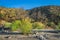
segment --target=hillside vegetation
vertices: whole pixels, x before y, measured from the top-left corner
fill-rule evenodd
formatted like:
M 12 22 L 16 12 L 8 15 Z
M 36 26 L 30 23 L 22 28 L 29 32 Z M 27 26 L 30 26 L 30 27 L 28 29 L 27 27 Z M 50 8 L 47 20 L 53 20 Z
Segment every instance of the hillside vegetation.
M 32 9 L 26 10 L 19 8 L 10 8 L 0 7 L 0 26 L 3 25 L 5 27 L 10 27 L 12 31 L 16 30 L 20 30 L 24 33 L 30 32 L 31 29 L 49 29 L 47 28 L 56 29 L 60 29 L 60 25 L 59 27 L 60 23 L 60 6 L 40 6 L 42 7 L 37 7 Z

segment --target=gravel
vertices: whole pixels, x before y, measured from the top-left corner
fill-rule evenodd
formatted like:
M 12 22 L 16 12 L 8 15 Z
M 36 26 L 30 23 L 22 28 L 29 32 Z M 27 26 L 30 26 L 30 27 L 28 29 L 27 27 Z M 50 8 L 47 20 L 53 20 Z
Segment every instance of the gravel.
M 21 35 L 0 35 L 0 40 L 41 40 L 40 37 L 40 35 L 35 36 L 29 35 L 31 36 Z M 55 34 L 51 35 L 53 34 L 49 34 L 46 36 L 43 35 L 44 38 L 47 38 L 44 40 L 60 40 L 60 34 Z

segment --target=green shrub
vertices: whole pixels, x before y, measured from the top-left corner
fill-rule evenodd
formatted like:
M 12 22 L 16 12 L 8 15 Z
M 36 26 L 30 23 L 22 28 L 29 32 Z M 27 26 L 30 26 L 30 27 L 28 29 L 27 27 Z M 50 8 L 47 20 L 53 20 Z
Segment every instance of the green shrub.
M 33 29 L 44 29 L 45 27 L 45 25 L 40 22 L 34 22 L 32 26 L 33 26 Z
M 20 28 L 21 21 L 19 20 L 15 20 L 17 21 L 12 22 L 11 26 L 11 30 L 14 31 L 15 31 Z
M 4 26 L 7 27 L 11 27 L 11 24 L 13 24 L 9 22 L 5 22 Z
M 60 28 L 60 23 L 58 23 L 58 26 L 57 24 L 56 28 L 58 31 Z

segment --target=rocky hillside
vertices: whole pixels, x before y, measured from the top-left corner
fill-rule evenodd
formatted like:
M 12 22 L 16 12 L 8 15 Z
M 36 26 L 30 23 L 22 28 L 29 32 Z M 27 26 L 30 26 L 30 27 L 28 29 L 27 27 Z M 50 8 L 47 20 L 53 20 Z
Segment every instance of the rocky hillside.
M 40 22 L 46 25 L 47 26 L 53 27 L 53 28 L 57 25 L 58 25 L 59 22 L 60 24 L 60 6 L 40 6 L 42 7 L 37 7 L 27 10 L 26 10 L 19 8 L 10 8 L 0 7 L 0 20 L 9 21 L 7 22 L 12 22 L 16 20 L 19 20 L 24 19 L 28 17 L 30 19 L 31 19 L 32 24 L 33 23 L 36 22 Z
M 40 6 L 42 7 L 38 7 L 28 10 L 29 12 L 29 17 L 36 21 L 39 21 L 45 23 L 45 24 L 48 23 L 53 22 L 56 26 L 58 23 L 59 21 L 60 23 L 60 6 Z

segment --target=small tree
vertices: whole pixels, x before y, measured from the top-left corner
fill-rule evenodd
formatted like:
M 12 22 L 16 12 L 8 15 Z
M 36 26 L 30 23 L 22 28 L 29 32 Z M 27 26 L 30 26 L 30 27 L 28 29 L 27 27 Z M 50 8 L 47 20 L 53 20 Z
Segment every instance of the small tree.
M 32 28 L 32 24 L 28 18 L 24 19 L 21 21 L 21 25 L 20 28 L 22 32 L 22 33 L 27 34 L 25 33 L 30 33 L 30 32 Z
M 32 26 L 33 26 L 33 29 L 44 29 L 45 27 L 45 25 L 40 22 L 34 22 Z
M 22 33 L 27 34 L 25 33 L 30 33 L 30 32 L 32 28 L 32 22 L 31 24 L 30 19 L 26 18 L 21 20 L 17 20 L 13 22 L 12 22 L 11 26 L 11 30 L 14 31 L 18 30 L 19 29 Z

